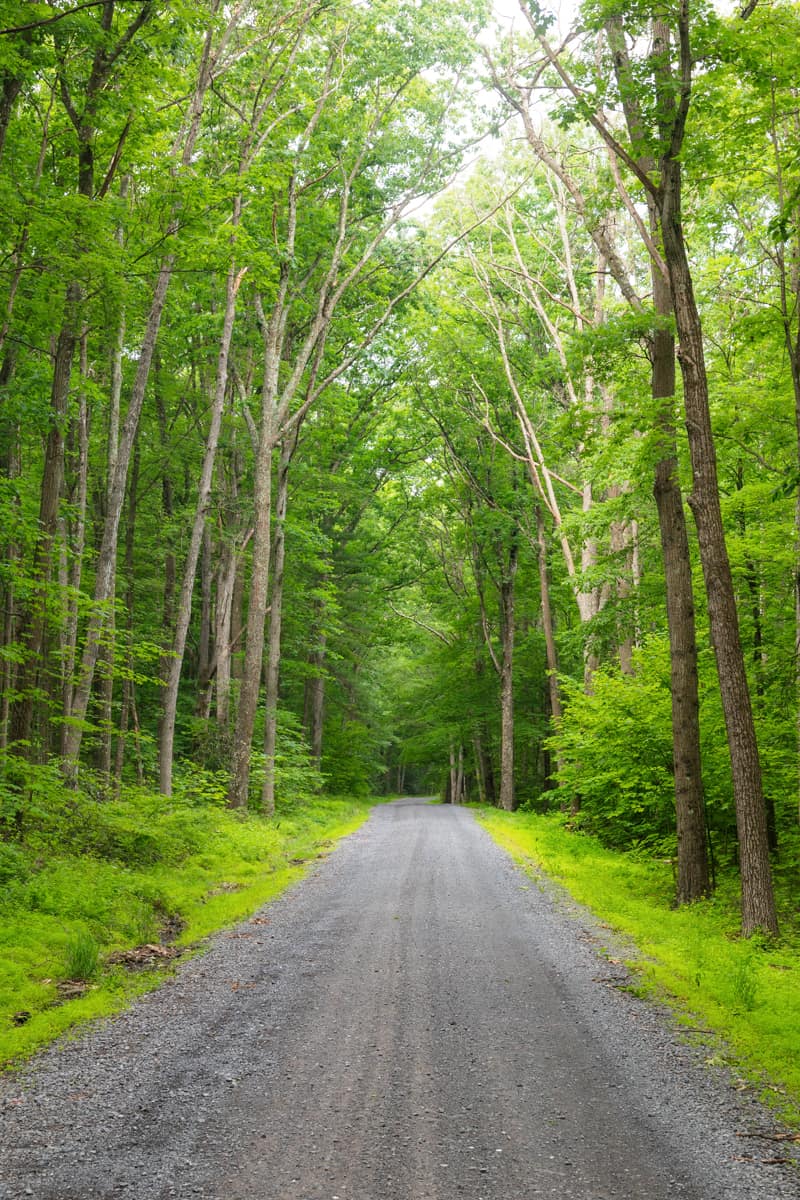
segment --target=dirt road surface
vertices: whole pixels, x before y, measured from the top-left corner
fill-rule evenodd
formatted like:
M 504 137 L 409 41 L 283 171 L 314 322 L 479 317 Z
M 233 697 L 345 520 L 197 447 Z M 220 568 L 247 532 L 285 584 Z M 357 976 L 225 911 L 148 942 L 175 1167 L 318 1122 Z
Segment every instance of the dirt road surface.
M 378 808 L 364 827 L 254 921 L 221 935 L 206 954 L 183 965 L 173 980 L 125 1013 L 40 1056 L 30 1071 L 1 1081 L 0 1198 L 54 1200 L 204 1198 L 216 1200 L 468 1200 L 783 1200 L 800 1197 L 800 1177 L 794 1168 L 767 1162 L 785 1155 L 779 1143 L 736 1135 L 774 1129 L 772 1119 L 703 1063 L 703 1052 L 680 1043 L 659 1011 L 621 989 L 623 970 L 598 952 L 609 934 L 519 872 L 464 810 L 409 800 Z

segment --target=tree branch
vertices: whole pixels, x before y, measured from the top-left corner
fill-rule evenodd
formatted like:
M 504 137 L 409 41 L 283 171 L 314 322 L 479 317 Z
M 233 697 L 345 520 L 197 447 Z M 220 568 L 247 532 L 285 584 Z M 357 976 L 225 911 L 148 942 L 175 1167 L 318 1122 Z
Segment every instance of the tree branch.
M 96 7 L 103 7 L 108 0 L 87 0 L 87 2 L 78 5 L 74 8 L 40 20 L 17 26 L 0 29 L 0 36 L 24 32 L 53 24 L 84 10 Z M 128 0 L 128 2 L 142 3 L 147 7 L 151 6 L 152 0 Z

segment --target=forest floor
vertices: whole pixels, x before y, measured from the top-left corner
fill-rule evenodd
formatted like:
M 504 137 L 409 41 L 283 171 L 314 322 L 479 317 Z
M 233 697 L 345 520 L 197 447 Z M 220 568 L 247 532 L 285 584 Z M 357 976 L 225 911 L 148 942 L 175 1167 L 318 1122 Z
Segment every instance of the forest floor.
M 627 971 L 606 929 L 523 874 L 465 810 L 408 800 L 384 806 L 297 885 L 256 916 L 216 938 L 207 954 L 181 965 L 173 979 L 127 1011 L 47 1050 L 21 1071 L 0 1079 L 3 1138 L 0 1185 L 2 1200 L 95 1200 L 123 1196 L 144 1200 L 196 1196 L 235 1200 L 511 1200 L 556 1196 L 561 1200 L 798 1200 L 800 1178 L 771 1115 L 704 1060 L 702 1048 L 685 1046 L 664 1011 L 629 992 Z

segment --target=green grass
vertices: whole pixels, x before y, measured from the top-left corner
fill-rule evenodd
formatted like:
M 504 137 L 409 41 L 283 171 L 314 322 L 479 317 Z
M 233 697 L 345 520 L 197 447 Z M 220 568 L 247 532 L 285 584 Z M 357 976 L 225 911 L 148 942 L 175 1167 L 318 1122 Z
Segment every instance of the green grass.
M 121 800 L 99 803 L 80 793 L 36 811 L 17 842 L 0 842 L 0 1065 L 15 1064 L 78 1023 L 120 1010 L 135 996 L 156 986 L 170 967 L 132 972 L 106 962 L 110 953 L 157 941 L 168 922 L 179 947 L 194 948 L 211 934 L 246 917 L 304 875 L 305 863 L 327 853 L 337 840 L 355 830 L 367 818 L 372 801 L 318 797 L 281 808 L 274 820 L 234 813 L 218 807 L 171 801 L 134 789 Z M 64 1000 L 65 981 L 86 981 L 87 990 Z
M 713 899 L 674 909 L 672 864 L 607 850 L 594 838 L 564 829 L 562 817 L 481 809 L 477 820 L 532 876 L 542 871 L 612 928 L 627 936 L 636 947 L 631 963 L 641 991 L 669 1001 L 688 1034 L 691 1029 L 712 1032 L 713 1061 L 726 1062 L 792 1125 L 800 1122 L 800 958 L 796 932 L 789 919 L 790 897 L 784 897 L 784 933 L 777 942 L 740 938 L 737 888 L 734 879 L 724 879 Z

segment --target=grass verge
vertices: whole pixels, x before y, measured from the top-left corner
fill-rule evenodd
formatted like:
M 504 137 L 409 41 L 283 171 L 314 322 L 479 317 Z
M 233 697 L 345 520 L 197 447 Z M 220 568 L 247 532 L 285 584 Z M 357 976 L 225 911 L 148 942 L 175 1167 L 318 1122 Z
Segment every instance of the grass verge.
M 604 922 L 630 939 L 638 950 L 630 965 L 642 991 L 669 1003 L 687 1032 L 693 1030 L 712 1035 L 709 1061 L 728 1065 L 792 1126 L 800 1126 L 800 955 L 795 935 L 787 932 L 779 942 L 739 938 L 738 892 L 734 880 L 723 881 L 712 899 L 680 908 L 672 907 L 674 884 L 671 864 L 607 850 L 594 838 L 565 829 L 561 816 L 481 809 L 477 819 L 530 875 L 543 871 Z
M 0 842 L 0 1066 L 14 1065 L 77 1024 L 118 1011 L 138 995 L 156 986 L 170 967 L 157 958 L 134 971 L 112 961 L 115 955 L 147 944 L 194 948 L 209 935 L 248 916 L 303 875 L 308 862 L 327 853 L 337 841 L 361 826 L 374 801 L 315 797 L 300 804 L 283 806 L 273 820 L 234 813 L 220 807 L 194 806 L 139 791 L 128 793 L 124 799 L 99 804 L 84 796 L 71 796 L 54 817 L 57 806 L 48 808 L 47 818 L 30 821 L 23 839 Z

